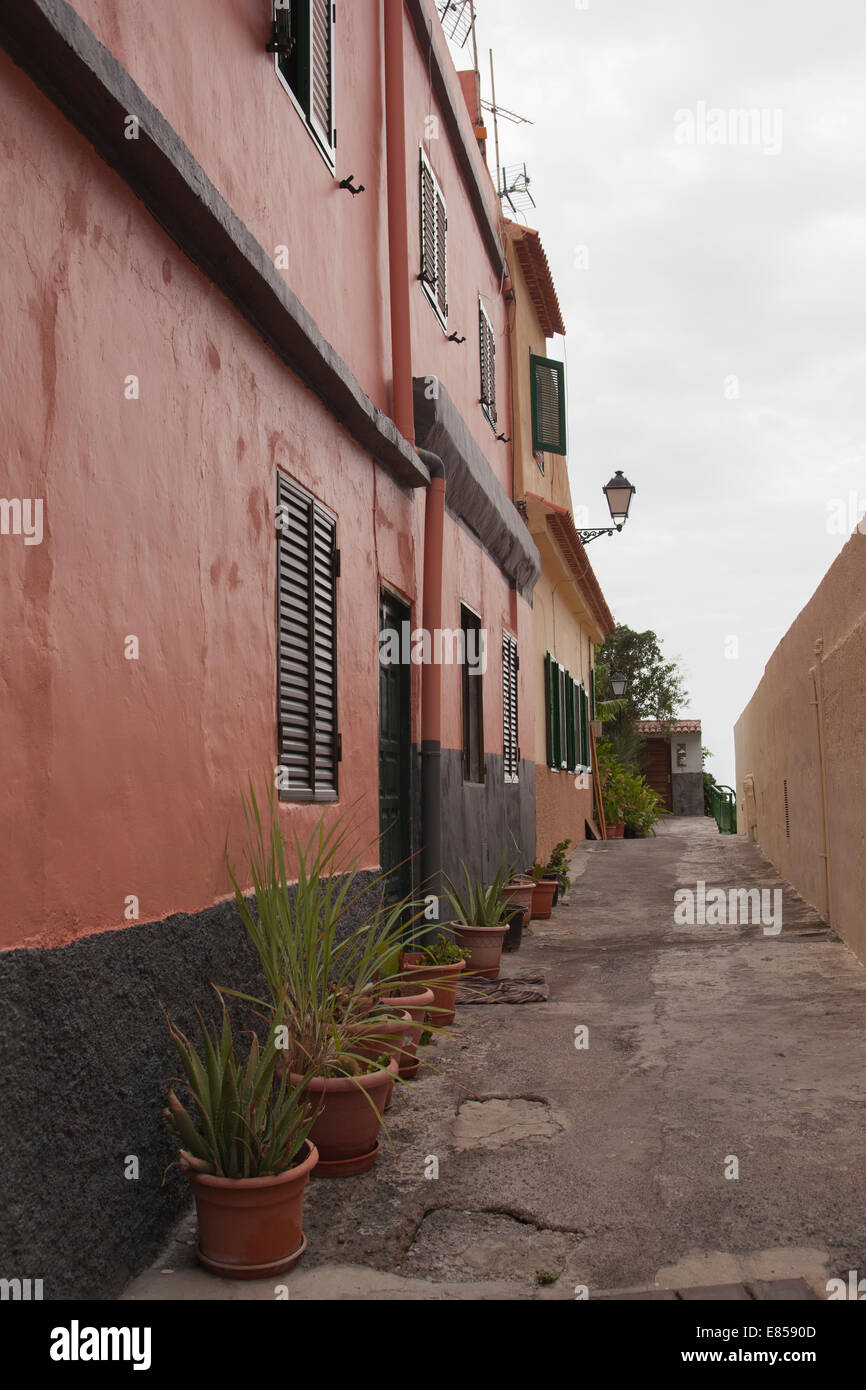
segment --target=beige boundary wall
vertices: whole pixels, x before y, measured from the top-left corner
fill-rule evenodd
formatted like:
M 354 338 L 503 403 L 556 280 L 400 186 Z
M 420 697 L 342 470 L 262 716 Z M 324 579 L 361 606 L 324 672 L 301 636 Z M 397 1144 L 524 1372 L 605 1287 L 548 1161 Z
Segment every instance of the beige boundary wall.
M 866 535 L 855 532 L 768 662 L 762 680 L 735 727 L 739 832 L 755 838 L 780 873 L 818 910 L 862 961 L 866 962 Z

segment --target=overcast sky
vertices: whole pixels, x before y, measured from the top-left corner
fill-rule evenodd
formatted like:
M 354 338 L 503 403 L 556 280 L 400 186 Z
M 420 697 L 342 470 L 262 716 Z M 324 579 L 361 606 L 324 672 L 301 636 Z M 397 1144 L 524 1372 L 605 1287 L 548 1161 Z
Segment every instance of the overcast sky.
M 535 121 L 534 126 L 500 123 L 503 164 L 527 164 L 537 208 L 522 219 L 539 230 L 551 264 L 568 333 L 548 350 L 566 357 L 569 383 L 570 471 L 574 508 L 588 507 L 590 525 L 607 519 L 602 487 L 619 467 L 639 489 L 624 533 L 593 542 L 589 553 L 615 617 L 633 628 L 655 628 L 668 655 L 681 660 L 691 698 L 682 714 L 701 718 L 717 779 L 734 783 L 733 726 L 760 679 L 766 661 L 843 546 L 833 499 L 866 513 L 866 18 L 865 0 L 577 0 L 477 0 L 479 56 L 486 99 L 490 96 L 489 47 L 495 50 L 497 101 Z M 730 112 L 762 113 L 746 130 Z

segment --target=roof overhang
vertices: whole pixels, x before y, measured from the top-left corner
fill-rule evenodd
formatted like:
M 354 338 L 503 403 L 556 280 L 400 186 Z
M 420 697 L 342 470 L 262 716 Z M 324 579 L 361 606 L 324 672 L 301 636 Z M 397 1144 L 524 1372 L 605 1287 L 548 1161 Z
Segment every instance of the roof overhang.
M 616 625 L 569 511 L 529 492 L 525 498 L 527 525 L 541 556 L 543 573 L 556 576 L 556 584 L 566 580 L 571 581 L 559 591 L 563 600 L 596 643 L 601 643 L 615 631 Z
M 541 328 L 546 338 L 552 338 L 554 334 L 565 335 L 565 327 L 549 263 L 538 232 L 507 220 L 506 228 L 528 287 L 529 293 Z

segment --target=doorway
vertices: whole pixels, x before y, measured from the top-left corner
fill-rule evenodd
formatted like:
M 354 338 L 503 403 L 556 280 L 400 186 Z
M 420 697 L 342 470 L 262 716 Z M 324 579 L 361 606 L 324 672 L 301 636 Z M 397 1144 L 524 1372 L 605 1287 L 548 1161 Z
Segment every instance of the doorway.
M 397 633 L 397 642 L 380 644 L 379 683 L 379 765 L 380 853 L 382 873 L 386 875 L 385 900 L 389 905 L 409 896 L 412 890 L 411 764 L 411 667 L 407 642 L 402 642 L 403 634 L 411 630 L 411 609 L 390 594 L 382 592 L 380 599 L 380 632 Z

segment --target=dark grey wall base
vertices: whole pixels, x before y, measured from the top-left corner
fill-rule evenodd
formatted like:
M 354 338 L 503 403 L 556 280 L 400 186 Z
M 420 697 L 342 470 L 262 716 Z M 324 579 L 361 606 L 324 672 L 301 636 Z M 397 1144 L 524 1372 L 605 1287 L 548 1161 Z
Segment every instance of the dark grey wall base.
M 705 815 L 703 773 L 673 773 L 671 779 L 673 812 L 675 816 L 701 816 Z
M 189 1201 L 187 1180 L 175 1169 L 162 1176 L 176 1156 L 176 1144 L 162 1116 L 168 1079 L 177 1074 L 178 1064 L 160 1008 L 161 1001 L 178 1025 L 195 1037 L 194 1005 L 212 1018 L 219 1006 L 209 982 L 262 994 L 257 962 L 232 903 L 191 915 L 177 915 L 163 921 L 89 937 L 63 949 L 11 951 L 0 955 L 0 1083 L 4 1100 L 0 1130 L 3 1194 L 0 1239 L 4 1278 L 41 1278 L 46 1299 L 111 1297 L 151 1261 Z M 125 1159 L 132 1154 L 139 1159 L 139 1180 L 124 1177 Z M 366 906 L 359 902 L 351 914 L 354 924 L 362 919 Z
M 485 758 L 486 781 L 484 785 L 464 782 L 462 753 L 458 750 L 441 750 L 442 780 L 442 859 L 444 871 L 457 882 L 462 882 L 461 859 L 465 862 L 472 873 L 489 884 L 504 858 L 517 861 L 520 870 L 534 863 L 536 842 L 535 787 L 535 764 L 525 759 L 520 762 L 520 784 L 505 784 L 503 757 L 488 753 Z

